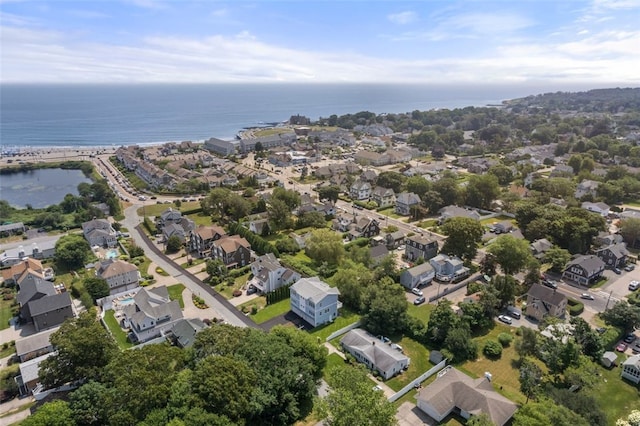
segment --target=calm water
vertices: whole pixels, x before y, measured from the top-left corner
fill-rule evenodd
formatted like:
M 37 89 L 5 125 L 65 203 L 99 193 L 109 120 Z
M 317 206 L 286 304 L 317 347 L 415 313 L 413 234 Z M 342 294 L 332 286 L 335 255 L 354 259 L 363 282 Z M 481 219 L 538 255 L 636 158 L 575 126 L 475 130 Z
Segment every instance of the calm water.
M 539 93 L 547 88 L 528 86 L 478 86 L 354 84 L 246 84 L 168 85 L 0 85 L 0 146 L 107 146 L 189 140 L 198 141 L 214 137 L 230 140 L 243 128 L 266 122 L 281 122 L 296 114 L 304 115 L 313 119 L 363 111 L 378 113 L 398 113 L 437 108 L 452 108 L 493 104 L 509 99 Z M 570 90 L 566 87 L 555 90 Z
M 10 205 L 19 208 L 24 208 L 28 204 L 35 208 L 41 208 L 60 203 L 66 194 L 78 195 L 77 186 L 83 182 L 92 183 L 80 170 L 50 169 L 38 169 L 30 171 L 0 175 L 0 199 L 8 201 Z

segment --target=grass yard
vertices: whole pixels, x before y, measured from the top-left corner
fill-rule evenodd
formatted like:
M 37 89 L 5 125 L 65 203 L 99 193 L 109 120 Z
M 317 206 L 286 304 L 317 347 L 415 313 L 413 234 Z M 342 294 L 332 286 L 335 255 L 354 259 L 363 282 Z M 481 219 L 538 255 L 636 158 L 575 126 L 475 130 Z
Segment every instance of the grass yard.
M 143 207 L 137 209 L 137 214 L 141 216 L 159 216 L 163 212 L 169 208 L 177 210 L 183 210 L 183 211 L 195 209 L 200 208 L 200 201 L 194 201 L 192 202 L 182 202 L 180 208 L 176 207 L 175 203 L 165 204 L 158 204 L 150 205 Z
M 191 262 L 185 262 L 180 265 L 184 269 L 193 267 L 198 265 L 203 264 L 206 262 L 206 259 L 202 258 L 191 258 Z
M 515 226 L 517 226 L 515 219 L 503 215 L 499 215 L 499 216 L 482 220 L 480 221 L 481 225 L 485 226 L 504 221 L 509 221 Z
M 15 298 L 11 300 L 6 300 L 0 299 L 0 330 L 9 328 L 9 322 L 13 316 L 12 314 L 14 302 L 17 300 Z
M 423 345 L 407 337 L 404 337 L 397 343 L 401 345 L 405 354 L 412 360 L 407 370 L 399 375 L 387 381 L 386 384 L 391 388 L 396 391 L 400 390 L 421 374 L 430 369 L 433 365 L 429 360 L 429 350 Z
M 341 308 L 339 316 L 335 320 L 334 322 L 321 326 L 317 327 L 310 332 L 311 335 L 321 339 L 321 341 L 325 341 L 328 336 L 334 332 L 343 328 L 359 320 L 360 319 L 360 315 L 351 311 L 344 307 Z
M 598 397 L 600 408 L 606 413 L 608 424 L 613 425 L 617 419 L 627 415 L 634 409 L 638 409 L 640 398 L 640 386 L 634 386 L 632 383 L 622 379 L 620 375 L 621 371 L 620 366 L 610 370 L 600 367 L 602 382 L 596 388 L 594 392 Z
M 258 310 L 256 314 L 250 316 L 257 324 L 261 324 L 271 319 L 284 314 L 290 311 L 290 301 L 288 298 Z M 249 307 L 254 303 L 249 302 Z
M 412 303 L 408 304 L 408 314 L 413 317 L 417 318 L 426 323 L 428 322 L 430 315 L 433 311 L 435 309 L 436 305 L 426 303 L 421 305 L 417 306 Z
M 478 360 L 468 361 L 461 365 L 456 367 L 475 378 L 483 377 L 485 372 L 490 372 L 492 375 L 492 381 L 496 389 L 506 397 L 515 402 L 522 404 L 526 401 L 526 397 L 520 392 L 519 373 L 516 363 L 518 356 L 515 350 L 515 334 L 516 329 L 501 324 L 497 324 L 488 334 L 474 339 L 478 345 Z M 512 334 L 514 338 L 510 346 L 503 349 L 501 358 L 494 360 L 486 358 L 482 353 L 482 349 L 485 342 L 489 340 L 497 340 L 497 336 L 504 332 Z
M 211 226 L 212 224 L 211 216 L 204 215 L 201 213 L 197 213 L 195 214 L 187 215 L 188 218 L 194 221 L 195 225 L 198 226 L 202 225 L 207 226 Z
M 180 308 L 184 309 L 184 302 L 182 297 L 182 293 L 185 287 L 183 284 L 177 283 L 179 284 L 172 285 L 167 287 L 167 288 L 169 295 L 170 300 L 176 300 L 179 302 Z
M 337 354 L 333 353 L 332 353 L 327 356 L 327 361 L 326 365 L 323 370 L 323 376 L 326 381 L 327 373 L 331 368 L 338 366 L 341 366 L 345 364 L 345 360 Z
M 126 333 L 122 329 L 115 318 L 113 310 L 109 310 L 105 312 L 104 319 L 108 329 L 111 333 L 114 339 L 118 345 L 121 349 L 126 349 L 130 348 L 134 345 L 128 341 Z
M 377 212 L 382 215 L 389 216 L 390 218 L 402 220 L 406 222 L 406 218 L 405 216 L 401 216 L 395 213 L 395 209 L 394 207 L 390 207 L 379 211 Z
M 3 342 L 3 347 L 6 343 L 7 347 L 6 348 L 0 347 L 0 358 L 4 358 L 16 353 L 15 342 L 16 341 L 12 341 L 8 342 Z
M 425 220 L 420 222 L 416 225 L 420 228 L 425 228 L 425 229 L 433 227 L 437 225 L 437 219 L 427 219 Z

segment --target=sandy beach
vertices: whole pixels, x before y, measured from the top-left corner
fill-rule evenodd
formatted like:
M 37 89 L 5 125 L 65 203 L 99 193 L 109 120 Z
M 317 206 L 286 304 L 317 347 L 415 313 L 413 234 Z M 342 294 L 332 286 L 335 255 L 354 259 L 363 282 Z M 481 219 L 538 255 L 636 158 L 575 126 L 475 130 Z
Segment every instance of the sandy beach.
M 117 149 L 117 147 L 88 147 L 22 147 L 19 152 L 8 154 L 4 154 L 0 155 L 0 167 L 14 165 L 24 163 L 51 162 L 56 161 L 79 160 L 88 160 L 96 155 L 112 155 Z

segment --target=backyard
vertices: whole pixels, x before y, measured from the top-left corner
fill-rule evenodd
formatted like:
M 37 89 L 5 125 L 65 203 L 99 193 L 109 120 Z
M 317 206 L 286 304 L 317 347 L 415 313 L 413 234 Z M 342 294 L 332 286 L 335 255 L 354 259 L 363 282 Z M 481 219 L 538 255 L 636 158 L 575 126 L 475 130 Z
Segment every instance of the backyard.
M 108 329 L 116 342 L 121 349 L 127 349 L 133 346 L 133 344 L 127 340 L 127 336 L 123 329 L 120 326 L 114 315 L 114 310 L 107 310 L 104 315 L 104 321 Z
M 263 308 L 258 307 L 257 313 L 254 315 L 250 315 L 254 322 L 261 324 L 271 319 L 289 312 L 290 308 L 290 301 L 288 298 L 283 300 L 267 306 Z M 249 306 L 249 310 L 255 303 L 256 305 L 255 301 L 249 301 L 245 305 Z M 260 299 L 264 300 L 264 298 L 260 298 Z
M 403 337 L 398 343 L 403 347 L 403 353 L 409 357 L 411 361 L 406 371 L 385 382 L 389 387 L 396 391 L 400 390 L 423 373 L 430 369 L 433 365 L 429 360 L 430 351 L 423 345 L 407 337 Z
M 13 310 L 13 306 L 16 301 L 14 292 L 10 291 L 9 293 L 5 293 L 6 295 L 10 295 L 12 296 L 10 300 L 5 300 L 3 296 L 0 300 L 0 330 L 4 329 L 9 328 L 9 322 L 13 316 L 12 314 Z
M 353 312 L 343 306 L 340 311 L 339 316 L 331 323 L 321 326 L 317 327 L 310 332 L 311 335 L 321 339 L 321 341 L 325 341 L 329 335 L 349 325 L 354 323 L 360 319 L 359 314 Z

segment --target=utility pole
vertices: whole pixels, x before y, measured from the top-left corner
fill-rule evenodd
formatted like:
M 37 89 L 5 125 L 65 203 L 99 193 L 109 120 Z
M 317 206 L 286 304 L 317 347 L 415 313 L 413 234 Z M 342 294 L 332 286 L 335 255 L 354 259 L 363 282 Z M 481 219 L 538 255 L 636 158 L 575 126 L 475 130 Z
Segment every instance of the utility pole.
M 612 291 L 614 290 L 611 290 L 609 295 L 605 308 L 605 312 L 608 308 L 608 306 L 612 295 Z

